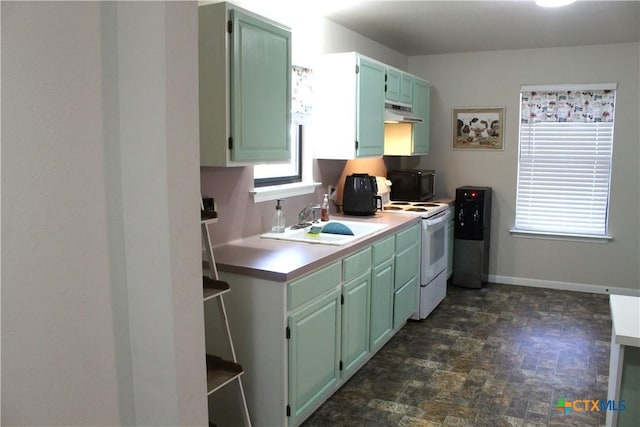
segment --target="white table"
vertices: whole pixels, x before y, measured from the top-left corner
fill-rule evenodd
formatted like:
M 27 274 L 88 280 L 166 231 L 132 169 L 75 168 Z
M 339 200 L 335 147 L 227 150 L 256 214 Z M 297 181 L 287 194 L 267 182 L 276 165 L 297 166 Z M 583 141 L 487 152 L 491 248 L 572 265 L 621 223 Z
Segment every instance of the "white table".
M 620 400 L 624 400 L 626 405 L 625 411 L 606 411 L 606 425 L 611 427 L 618 426 L 636 426 L 640 415 L 640 298 L 631 296 L 611 295 L 610 302 L 612 325 L 612 331 L 608 391 L 608 401 L 615 401 L 618 406 Z

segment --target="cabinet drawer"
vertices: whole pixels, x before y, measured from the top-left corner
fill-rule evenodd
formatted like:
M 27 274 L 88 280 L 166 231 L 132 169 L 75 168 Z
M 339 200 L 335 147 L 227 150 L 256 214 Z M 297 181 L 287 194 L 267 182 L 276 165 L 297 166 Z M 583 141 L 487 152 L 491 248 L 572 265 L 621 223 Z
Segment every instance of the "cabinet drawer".
M 310 300 L 337 286 L 341 283 L 341 266 L 340 262 L 336 262 L 288 284 L 287 295 L 287 307 L 289 311 L 293 310 Z
M 400 232 L 396 234 L 395 247 L 396 252 L 400 252 L 407 248 L 413 244 L 419 241 L 419 224 L 415 224 L 407 229 Z
M 395 258 L 395 287 L 396 289 L 402 286 L 413 276 L 419 277 L 419 247 L 415 242 L 412 246 L 397 254 Z
M 398 328 L 401 325 L 415 312 L 417 307 L 418 286 L 418 280 L 416 276 L 395 292 L 394 297 L 394 318 L 393 325 L 394 329 Z
M 343 281 L 347 282 L 364 273 L 371 268 L 371 246 L 353 255 L 346 257 L 343 261 Z
M 378 242 L 373 245 L 372 264 L 374 267 L 377 266 L 393 257 L 395 249 L 395 242 L 394 235 L 383 240 Z

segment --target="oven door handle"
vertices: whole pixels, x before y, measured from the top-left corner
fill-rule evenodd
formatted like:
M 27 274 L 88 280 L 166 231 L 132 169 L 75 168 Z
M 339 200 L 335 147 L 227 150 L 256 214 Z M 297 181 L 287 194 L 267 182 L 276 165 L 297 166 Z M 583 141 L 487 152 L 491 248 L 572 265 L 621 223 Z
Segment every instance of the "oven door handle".
M 425 226 L 430 227 L 441 223 L 446 221 L 448 219 L 449 215 L 449 211 L 447 210 L 433 217 L 424 220 L 423 223 Z

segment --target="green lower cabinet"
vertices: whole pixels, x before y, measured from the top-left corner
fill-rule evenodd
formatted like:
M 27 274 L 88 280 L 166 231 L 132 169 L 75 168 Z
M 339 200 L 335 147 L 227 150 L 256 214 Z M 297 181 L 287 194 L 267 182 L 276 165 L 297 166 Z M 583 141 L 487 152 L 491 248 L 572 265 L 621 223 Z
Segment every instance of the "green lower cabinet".
M 370 302 L 370 270 L 366 270 L 362 275 L 343 285 L 343 291 L 344 303 L 342 307 L 342 349 L 343 377 L 349 376 L 361 363 L 369 355 L 369 324 Z
M 373 351 L 381 346 L 392 333 L 393 326 L 394 270 L 393 257 L 387 261 L 375 267 L 372 271 L 371 287 L 370 340 L 370 349 Z
M 420 255 L 419 236 L 420 230 L 419 225 L 415 225 L 396 234 L 396 239 L 395 243 L 396 247 L 394 281 L 394 304 L 393 327 L 395 329 L 402 325 L 416 310 L 417 303 L 420 273 Z
M 341 294 L 340 289 L 335 289 L 326 295 L 315 300 L 289 316 L 288 323 L 290 334 L 288 342 L 289 410 L 289 425 L 298 424 L 321 401 L 333 392 L 337 386 L 340 379 L 340 371 L 339 367 L 340 357 L 341 309 Z
M 408 280 L 414 276 L 419 275 L 419 248 L 417 244 L 415 244 L 398 253 L 395 257 L 395 288 L 397 289 L 405 284 Z
M 414 276 L 405 284 L 397 290 L 395 291 L 394 300 L 394 319 L 393 324 L 394 329 L 400 326 L 415 312 L 418 293 L 419 281 L 418 276 Z
M 288 313 L 287 334 L 288 356 L 288 388 L 287 425 L 298 425 L 329 396 L 371 356 L 372 352 L 379 350 L 389 338 L 415 311 L 419 284 L 419 226 L 413 225 L 370 246 L 294 281 L 288 284 L 286 293 Z

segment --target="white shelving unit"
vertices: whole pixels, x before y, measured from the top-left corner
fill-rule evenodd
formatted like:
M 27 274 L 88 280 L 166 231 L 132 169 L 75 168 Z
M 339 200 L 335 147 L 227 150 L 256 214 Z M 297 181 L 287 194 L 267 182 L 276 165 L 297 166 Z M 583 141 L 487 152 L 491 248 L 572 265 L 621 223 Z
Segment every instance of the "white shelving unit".
M 226 334 L 229 348 L 232 356 L 232 360 L 227 360 L 212 354 L 206 354 L 207 378 L 207 394 L 210 395 L 234 381 L 238 382 L 244 418 L 246 426 L 251 427 L 251 423 L 241 378 L 243 367 L 238 363 L 230 331 L 223 295 L 231 290 L 228 283 L 219 279 L 212 247 L 212 239 L 209 225 L 218 222 L 217 213 L 210 211 L 201 210 L 201 228 L 204 241 L 208 264 L 208 276 L 203 276 L 203 301 L 210 304 L 214 299 L 217 303 Z

